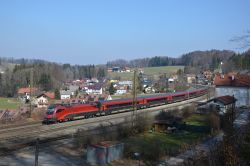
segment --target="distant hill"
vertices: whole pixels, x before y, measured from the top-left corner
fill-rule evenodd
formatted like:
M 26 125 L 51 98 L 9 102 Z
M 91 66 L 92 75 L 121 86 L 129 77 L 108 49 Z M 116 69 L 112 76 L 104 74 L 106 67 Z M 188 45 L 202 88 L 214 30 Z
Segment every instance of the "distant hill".
M 208 51 L 196 51 L 185 54 L 177 58 L 174 58 L 165 56 L 161 56 L 161 57 L 157 56 L 150 58 L 144 58 L 127 61 L 122 59 L 107 62 L 107 67 L 112 67 L 116 66 L 123 67 L 127 66 L 130 67 L 147 67 L 168 66 L 174 66 L 178 65 L 185 66 L 193 66 L 193 67 L 197 66 L 207 69 L 212 69 L 217 68 L 221 61 L 228 61 L 234 54 L 235 56 L 235 52 L 228 50 L 210 50 Z
M 235 52 L 227 50 L 219 51 L 221 50 L 211 50 L 209 51 L 196 51 L 192 52 L 182 55 L 180 59 L 182 64 L 182 65 L 189 66 L 196 66 L 201 67 L 205 69 L 213 69 L 217 68 L 220 63 L 221 62 L 225 62 L 229 60 L 234 54 L 235 56 Z

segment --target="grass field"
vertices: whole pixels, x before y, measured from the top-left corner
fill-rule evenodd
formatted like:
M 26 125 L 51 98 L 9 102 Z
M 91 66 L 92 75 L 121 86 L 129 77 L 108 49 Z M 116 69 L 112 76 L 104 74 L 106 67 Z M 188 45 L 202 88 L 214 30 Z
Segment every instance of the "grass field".
M 169 74 L 176 73 L 178 69 L 184 69 L 184 66 L 163 66 L 161 67 L 151 67 L 143 68 L 141 69 L 145 72 L 143 73 L 147 75 L 153 75 L 151 76 L 155 75 L 164 74 L 164 73 Z M 126 72 L 118 72 L 120 73 L 114 72 L 110 72 L 109 74 L 108 72 L 108 77 L 109 77 L 114 79 L 120 77 L 122 81 L 123 80 L 132 80 L 133 76 L 133 72 L 128 73 Z
M 15 99 L 11 98 L 0 98 L 0 109 L 16 109 L 22 104 L 20 102 Z
M 148 149 L 153 148 L 151 145 L 156 146 L 155 148 L 161 148 L 163 152 L 164 151 L 169 153 L 169 155 L 175 155 L 179 152 L 180 148 L 187 147 L 192 144 L 203 138 L 210 133 L 206 132 L 208 131 L 185 130 L 181 130 L 174 133 L 169 133 L 151 132 L 147 132 L 141 135 L 134 137 L 132 137 L 125 141 L 130 148 L 129 150 L 141 152 L 145 151 L 145 149 Z M 187 125 L 198 126 L 207 126 L 208 124 L 207 119 L 207 115 L 198 115 L 194 114 L 182 121 L 185 121 Z
M 207 126 L 208 124 L 208 115 L 204 115 L 194 114 L 192 115 L 186 119 L 185 120 L 186 124 L 198 126 Z
M 150 75 L 155 75 L 167 73 L 168 74 L 176 73 L 179 69 L 182 69 L 183 71 L 184 67 L 185 66 L 164 66 L 160 67 L 151 67 L 143 68 L 145 74 Z
M 137 137 L 133 137 L 126 141 L 126 143 L 130 145 L 131 148 L 132 146 L 132 151 L 135 151 L 142 152 L 146 149 L 150 150 L 152 148 L 160 148 L 163 150 L 161 151 L 169 152 L 169 155 L 174 155 L 178 153 L 180 148 L 184 145 L 189 145 L 200 139 L 205 136 L 205 133 L 191 132 L 185 132 L 168 134 L 164 133 L 154 132 L 152 133 L 147 133 L 142 136 Z M 151 147 L 152 144 L 153 146 L 156 142 L 157 147 Z

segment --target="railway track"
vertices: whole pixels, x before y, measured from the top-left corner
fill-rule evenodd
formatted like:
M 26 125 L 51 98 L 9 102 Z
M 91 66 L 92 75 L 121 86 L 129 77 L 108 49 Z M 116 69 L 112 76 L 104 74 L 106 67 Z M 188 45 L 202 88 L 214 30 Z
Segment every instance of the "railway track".
M 102 123 L 106 123 L 110 122 L 119 123 L 124 122 L 126 118 L 131 116 L 131 112 L 123 112 L 123 113 L 108 115 L 110 116 L 104 116 L 93 118 L 87 119 L 68 122 L 51 125 L 34 124 L 30 124 L 25 126 L 21 126 L 4 129 L 0 129 L 0 155 L 6 155 L 6 153 L 19 149 L 23 147 L 30 146 L 34 145 L 35 139 L 39 137 L 41 139 L 41 143 L 50 141 L 54 141 L 59 139 L 63 139 L 71 137 L 73 133 L 75 133 L 77 129 L 82 128 L 87 129 L 85 130 L 90 130 L 96 127 Z M 196 98 L 176 103 L 154 107 L 138 110 L 138 113 L 146 112 L 150 113 L 154 113 L 157 111 L 165 109 L 172 109 L 176 107 L 186 106 L 192 102 L 200 100 L 204 98 L 204 96 Z

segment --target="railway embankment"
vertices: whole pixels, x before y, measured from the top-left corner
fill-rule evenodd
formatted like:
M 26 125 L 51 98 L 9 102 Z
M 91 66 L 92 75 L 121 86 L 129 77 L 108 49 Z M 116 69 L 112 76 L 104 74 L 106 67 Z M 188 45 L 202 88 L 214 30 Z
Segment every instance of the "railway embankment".
M 36 138 L 40 138 L 41 142 L 46 142 L 58 140 L 72 137 L 73 134 L 79 129 L 92 130 L 98 126 L 102 123 L 107 125 L 110 124 L 118 124 L 124 122 L 125 119 L 131 117 L 132 112 L 123 112 L 125 113 L 115 114 L 111 115 L 81 120 L 71 121 L 73 122 L 59 123 L 54 125 L 30 124 L 32 125 L 13 127 L 14 128 L 2 129 L 0 131 L 0 151 L 3 156 L 8 153 L 21 148 L 21 147 L 25 147 L 29 146 L 34 145 Z M 205 96 L 184 101 L 167 105 L 165 105 L 139 110 L 136 112 L 139 114 L 145 112 L 147 112 L 153 115 L 162 110 L 177 108 L 180 108 L 193 102 L 202 100 L 207 97 Z

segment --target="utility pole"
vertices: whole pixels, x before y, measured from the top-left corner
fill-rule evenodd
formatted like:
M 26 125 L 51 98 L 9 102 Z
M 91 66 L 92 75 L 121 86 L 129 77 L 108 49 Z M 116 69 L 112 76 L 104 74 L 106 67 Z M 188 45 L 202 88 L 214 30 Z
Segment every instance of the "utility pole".
M 210 99 L 210 86 L 208 86 L 207 99 L 208 102 Z
M 133 104 L 132 119 L 132 127 L 134 127 L 134 121 L 136 120 L 135 115 L 136 117 L 137 105 L 137 94 L 136 90 L 137 90 L 136 78 L 136 74 L 137 72 L 135 68 L 134 72 L 133 81 Z
M 37 138 L 36 141 L 35 154 L 35 166 L 38 166 L 38 162 L 39 150 L 39 138 Z
M 165 91 L 167 94 L 168 90 L 168 84 L 167 73 L 164 73 L 164 78 L 166 89 Z
M 30 112 L 29 117 L 31 117 L 32 109 L 32 95 L 33 81 L 33 68 L 31 68 L 30 75 Z
M 243 65 L 242 58 L 242 54 L 240 57 L 240 67 L 242 71 L 243 69 Z

